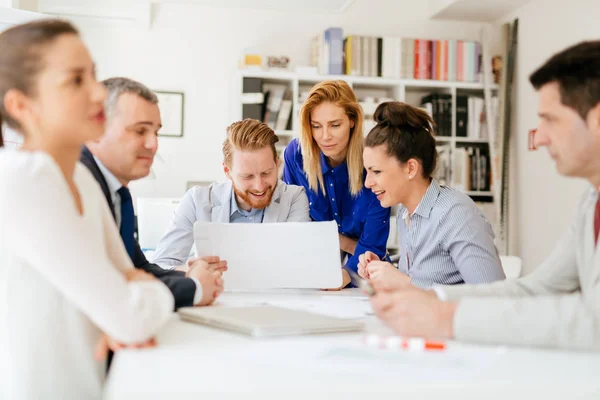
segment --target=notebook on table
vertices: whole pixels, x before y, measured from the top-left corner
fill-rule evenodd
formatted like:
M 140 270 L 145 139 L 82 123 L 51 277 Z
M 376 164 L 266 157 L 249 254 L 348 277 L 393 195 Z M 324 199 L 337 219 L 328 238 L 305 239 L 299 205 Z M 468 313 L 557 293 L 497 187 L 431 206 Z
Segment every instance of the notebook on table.
M 361 321 L 337 318 L 309 312 L 273 306 L 256 306 L 254 307 L 204 307 L 200 308 L 188 307 L 179 309 L 178 313 L 183 320 L 206 325 L 255 337 L 261 337 L 348 332 L 363 331 L 364 325 Z

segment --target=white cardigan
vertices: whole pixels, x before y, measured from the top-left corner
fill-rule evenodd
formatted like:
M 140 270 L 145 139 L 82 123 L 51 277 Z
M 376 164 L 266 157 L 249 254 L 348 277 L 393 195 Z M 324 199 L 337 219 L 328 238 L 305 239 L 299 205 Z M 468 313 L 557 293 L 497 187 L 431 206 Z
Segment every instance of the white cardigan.
M 102 331 L 125 343 L 139 342 L 152 336 L 171 315 L 174 302 L 170 291 L 160 282 L 126 282 L 123 272 L 133 266 L 127 254 L 100 188 L 88 170 L 81 164 L 77 164 L 74 179 L 82 200 L 84 215 L 79 215 L 65 179 L 55 161 L 46 153 L 0 149 L 0 370 L 6 399 L 95 399 L 101 396 L 106 362 L 94 361 L 94 347 Z

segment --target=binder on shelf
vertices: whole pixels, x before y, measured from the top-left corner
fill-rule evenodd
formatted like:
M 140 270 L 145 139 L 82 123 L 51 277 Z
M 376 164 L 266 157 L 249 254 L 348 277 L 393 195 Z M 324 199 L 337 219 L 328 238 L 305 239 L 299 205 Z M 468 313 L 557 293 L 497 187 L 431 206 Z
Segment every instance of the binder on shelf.
M 457 137 L 467 137 L 468 121 L 469 114 L 468 113 L 468 96 L 464 95 L 456 95 L 456 120 L 455 124 L 456 128 L 455 132 Z
M 285 93 L 288 89 L 286 85 L 280 84 L 272 84 L 269 89 L 268 93 L 268 97 L 266 111 L 263 120 L 263 122 L 267 123 L 271 129 L 275 129 L 279 113 Z
M 451 121 L 452 97 L 450 94 L 438 93 L 432 93 L 421 98 L 421 105 L 427 109 L 431 109 L 431 114 L 433 119 L 437 126 L 437 136 L 451 136 Z M 430 102 L 431 106 L 428 106 Z
M 341 28 L 328 28 L 324 33 L 324 39 L 325 43 L 324 50 L 326 60 L 324 64 L 325 74 L 338 75 L 343 74 L 343 53 L 344 49 L 343 42 L 343 33 Z
M 263 120 L 264 102 L 263 83 L 261 78 L 257 78 L 243 77 L 242 94 L 242 119 L 249 118 L 256 119 L 261 121 Z

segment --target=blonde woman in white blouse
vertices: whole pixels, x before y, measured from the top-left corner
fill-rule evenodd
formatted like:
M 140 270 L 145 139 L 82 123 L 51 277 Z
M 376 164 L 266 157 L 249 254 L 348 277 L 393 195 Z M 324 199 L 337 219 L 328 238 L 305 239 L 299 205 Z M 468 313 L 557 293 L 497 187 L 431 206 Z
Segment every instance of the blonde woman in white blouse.
M 4 394 L 6 399 L 92 399 L 101 397 L 105 364 L 94 359 L 94 347 L 104 333 L 117 341 L 127 344 L 141 343 L 150 339 L 169 317 L 173 309 L 173 298 L 167 287 L 146 273 L 133 269 L 99 186 L 86 168 L 77 162 L 82 145 L 101 136 L 104 129 L 103 102 L 106 90 L 95 80 L 94 65 L 76 30 L 68 22 L 45 20 L 17 26 L 0 35 L 0 116 L 5 123 L 23 134 L 24 144 L 20 150 L 0 149 L 0 359 Z

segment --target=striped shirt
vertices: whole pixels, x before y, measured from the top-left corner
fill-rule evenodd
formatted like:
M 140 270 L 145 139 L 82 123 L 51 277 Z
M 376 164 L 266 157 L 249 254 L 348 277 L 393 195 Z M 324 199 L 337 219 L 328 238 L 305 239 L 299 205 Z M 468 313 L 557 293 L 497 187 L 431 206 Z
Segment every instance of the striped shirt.
M 493 230 L 480 210 L 467 195 L 445 186 L 440 186 L 434 178 L 420 203 L 410 216 L 405 206 L 400 206 L 397 216 L 397 224 L 401 248 L 398 269 L 411 277 L 413 285 L 423 288 L 429 288 L 435 284 L 449 285 L 467 283 L 485 283 L 505 279 L 494 240 Z

